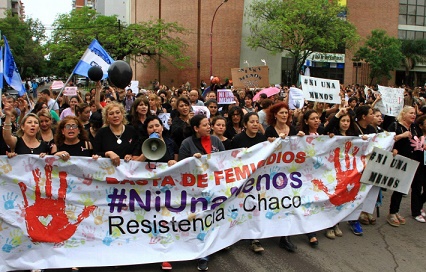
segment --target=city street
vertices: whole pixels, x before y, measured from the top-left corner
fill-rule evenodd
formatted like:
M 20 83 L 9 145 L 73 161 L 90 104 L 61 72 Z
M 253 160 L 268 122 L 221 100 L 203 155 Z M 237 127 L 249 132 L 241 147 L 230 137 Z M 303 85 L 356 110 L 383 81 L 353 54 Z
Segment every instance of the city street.
M 391 191 L 386 191 L 384 195 L 383 207 L 380 208 L 380 215 L 376 225 L 363 226 L 364 235 L 360 237 L 353 235 L 347 223 L 341 223 L 340 227 L 344 233 L 343 237 L 330 240 L 324 236 L 324 231 L 317 232 L 319 243 L 318 248 L 310 248 L 306 235 L 299 235 L 292 238 L 298 248 L 296 253 L 290 253 L 278 247 L 279 237 L 260 240 L 265 250 L 262 254 L 255 254 L 249 249 L 250 241 L 241 241 L 234 245 L 228 250 L 223 250 L 211 256 L 208 271 L 236 271 L 240 272 L 247 271 L 307 271 L 311 272 L 324 271 L 399 271 L 421 272 L 425 270 L 426 265 L 425 250 L 426 239 L 425 234 L 426 224 L 415 221 L 410 215 L 410 197 L 403 198 L 400 213 L 407 218 L 407 224 L 399 227 L 393 227 L 386 223 L 386 217 L 388 210 Z M 161 271 L 160 264 L 154 264 L 114 267 L 83 268 L 79 271 L 131 272 L 142 271 Z M 196 261 L 173 262 L 173 271 L 197 271 Z M 102 254 L 102 252 L 95 252 L 87 258 L 96 258 L 96 254 Z M 70 269 L 55 269 L 47 271 L 70 271 Z

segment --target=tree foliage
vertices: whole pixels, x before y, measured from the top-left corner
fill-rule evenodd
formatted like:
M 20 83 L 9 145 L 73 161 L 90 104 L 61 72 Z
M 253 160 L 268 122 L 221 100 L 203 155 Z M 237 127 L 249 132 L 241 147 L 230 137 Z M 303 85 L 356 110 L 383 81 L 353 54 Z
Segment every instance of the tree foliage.
M 409 82 L 409 74 L 410 70 L 414 69 L 419 63 L 426 63 L 426 40 L 401 40 L 401 50 L 403 57 L 402 63 L 405 70 L 405 83 L 408 84 Z
M 401 41 L 395 38 L 388 36 L 385 30 L 375 29 L 377 30 L 373 30 L 370 36 L 368 36 L 364 46 L 360 47 L 355 54 L 355 58 L 362 60 L 370 64 L 370 75 L 371 83 L 375 79 L 380 79 L 385 76 L 388 80 L 393 76 L 389 73 L 399 67 L 403 58 L 401 51 Z
M 52 37 L 47 46 L 49 54 L 49 58 L 53 65 L 59 69 L 62 74 L 70 73 L 93 39 L 97 39 L 104 48 L 114 59 L 121 60 L 127 57 L 134 59 L 139 62 L 144 63 L 151 61 L 158 61 L 160 57 L 162 61 L 168 61 L 178 67 L 185 64 L 188 59 L 184 54 L 187 46 L 178 36 L 187 33 L 185 29 L 176 23 L 168 23 L 162 20 L 144 22 L 136 24 L 127 25 L 119 21 L 116 16 L 106 16 L 96 13 L 96 11 L 88 8 L 82 8 L 59 16 L 54 23 L 54 29 Z
M 253 49 L 263 48 L 274 53 L 288 52 L 289 56 L 293 57 L 294 61 L 292 71 L 292 82 L 295 83 L 299 72 L 308 56 L 314 51 L 327 52 L 335 52 L 339 49 L 343 50 L 350 47 L 357 41 L 358 37 L 355 27 L 349 22 L 337 16 L 345 9 L 334 0 L 254 0 L 247 10 L 245 15 L 250 17 L 248 24 L 251 33 L 247 40 L 247 45 Z
M 43 74 L 44 63 L 44 57 L 43 48 L 41 44 L 45 38 L 44 27 L 41 22 L 30 18 L 22 22 L 17 16 L 13 16 L 11 12 L 8 11 L 5 18 L 0 18 L 0 26 L 1 34 L 7 37 L 7 39 L 16 63 L 21 75 L 22 79 Z

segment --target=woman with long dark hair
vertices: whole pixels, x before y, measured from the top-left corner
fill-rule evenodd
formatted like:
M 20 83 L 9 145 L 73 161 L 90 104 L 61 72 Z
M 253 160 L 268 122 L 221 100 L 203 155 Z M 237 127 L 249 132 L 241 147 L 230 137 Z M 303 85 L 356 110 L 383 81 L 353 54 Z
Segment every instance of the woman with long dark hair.
M 191 106 L 189 100 L 183 96 L 182 96 L 177 99 L 176 104 L 177 110 L 179 115 L 172 120 L 171 131 L 171 137 L 175 142 L 178 146 L 180 146 L 182 142 L 186 137 L 186 133 L 189 129 L 190 125 L 191 111 Z
M 196 115 L 190 119 L 190 128 L 192 136 L 187 137 L 182 143 L 179 150 L 179 161 L 189 157 L 201 158 L 202 155 L 209 154 L 217 152 L 224 151 L 225 149 L 220 139 L 216 136 L 210 135 L 210 125 L 209 121 L 206 116 L 200 115 Z M 203 271 L 208 270 L 208 256 L 200 258 L 197 265 L 198 270 Z
M 138 97 L 133 103 L 131 109 L 130 114 L 128 117 L 130 120 L 131 124 L 138 132 L 141 142 L 148 138 L 148 134 L 146 130 L 145 122 L 148 117 L 152 116 L 152 114 L 150 110 L 150 105 L 148 99 L 144 97 Z
M 242 122 L 244 114 L 242 108 L 241 108 L 237 106 L 232 106 L 228 111 L 228 117 L 226 130 L 224 136 L 227 138 L 232 140 L 232 139 L 235 135 L 240 133 L 243 129 L 243 124 Z

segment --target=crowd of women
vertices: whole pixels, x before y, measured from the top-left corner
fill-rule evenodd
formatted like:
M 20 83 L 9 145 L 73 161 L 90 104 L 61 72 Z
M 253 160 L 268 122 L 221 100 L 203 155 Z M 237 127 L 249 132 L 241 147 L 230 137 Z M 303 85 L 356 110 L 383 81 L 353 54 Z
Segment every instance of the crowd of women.
M 144 90 L 136 95 L 129 91 L 103 87 L 99 82 L 95 88 L 87 93 L 69 97 L 61 95 L 56 98 L 59 104 L 59 110 L 55 112 L 44 97 L 40 97 L 31 105 L 23 98 L 11 101 L 6 97 L 2 97 L 3 114 L 0 153 L 12 157 L 23 154 L 53 155 L 65 161 L 74 156 L 84 156 L 96 159 L 100 157 L 109 158 L 114 166 L 133 160 L 142 161 L 150 161 L 141 151 L 141 144 L 154 132 L 165 142 L 167 151 L 163 157 L 157 161 L 172 165 L 181 160 L 192 156 L 198 158 L 206 154 L 242 147 L 250 147 L 263 141 L 272 141 L 278 137 L 313 135 L 331 135 L 356 136 L 382 132 L 384 129 L 396 133 L 393 153 L 402 155 L 423 162 L 423 150 L 413 148 L 412 141 L 416 141 L 426 135 L 426 114 L 422 89 L 405 91 L 405 106 L 397 118 L 385 117 L 374 106 L 381 97 L 370 89 L 364 94 L 364 87 L 356 86 L 341 87 L 342 104 L 331 105 L 320 102 L 307 102 L 302 109 L 290 109 L 287 102 L 289 89 L 283 86 L 280 93 L 271 97 L 261 96 L 259 101 L 253 101 L 253 93 L 249 90 L 234 91 L 235 103 L 228 105 L 219 105 L 214 91 L 207 93 L 205 97 L 189 97 L 190 90 L 183 88 L 169 89 L 165 86 L 160 86 L 155 90 Z M 422 205 L 426 202 L 425 164 L 421 162 L 412 184 L 411 207 L 412 216 L 419 222 L 426 222 L 426 215 Z M 406 224 L 406 220 L 399 212 L 403 194 L 393 191 L 387 223 L 395 227 Z M 372 214 L 362 213 L 358 221 L 349 221 L 350 227 L 354 234 L 363 235 L 360 224 L 375 224 L 376 220 Z M 194 115 L 192 106 L 203 100 L 210 114 L 208 119 L 205 115 Z M 290 237 L 281 237 L 279 245 L 292 253 L 297 247 L 291 242 Z M 344 234 L 337 225 L 325 231 L 326 237 L 333 239 Z M 308 241 L 313 248 L 318 245 L 317 233 L 307 233 Z M 198 259 L 198 270 L 208 270 L 208 257 Z M 253 240 L 251 244 L 252 251 L 259 252 L 264 250 L 259 240 Z M 166 126 L 158 116 L 162 113 L 170 113 L 170 118 Z M 162 269 L 172 269 L 171 263 L 163 262 Z

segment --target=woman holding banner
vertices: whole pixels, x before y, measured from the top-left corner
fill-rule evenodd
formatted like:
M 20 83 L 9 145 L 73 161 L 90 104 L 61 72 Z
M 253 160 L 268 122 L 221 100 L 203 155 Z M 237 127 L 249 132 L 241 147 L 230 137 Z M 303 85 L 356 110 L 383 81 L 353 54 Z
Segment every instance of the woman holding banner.
M 413 159 L 420 162 L 420 163 L 414 177 L 413 182 L 411 186 L 412 189 L 411 194 L 411 210 L 413 218 L 417 221 L 422 223 L 426 223 L 426 213 L 424 209 L 423 210 L 423 205 L 426 201 L 426 181 L 425 177 L 426 173 L 426 166 L 424 162 L 425 142 L 422 143 L 421 139 L 417 139 L 416 142 L 418 143 L 417 147 L 414 151 L 414 155 Z M 423 115 L 417 118 L 416 123 L 419 129 L 418 132 L 418 138 L 426 137 L 426 115 Z
M 224 151 L 225 149 L 220 139 L 210 134 L 211 127 L 209 121 L 206 116 L 202 115 L 196 115 L 190 119 L 190 129 L 192 136 L 187 137 L 182 143 L 179 150 L 179 161 L 189 157 L 201 158 L 202 155 L 209 154 L 217 152 Z M 209 256 L 208 256 L 198 259 L 197 267 L 199 271 L 204 271 L 208 270 L 208 262 Z M 180 97 L 178 101 L 180 101 Z
M 8 154 L 8 157 L 12 157 L 18 154 L 38 154 L 42 158 L 46 155 L 52 154 L 56 153 L 57 147 L 53 144 L 51 147 L 43 141 L 41 140 L 40 129 L 40 119 L 36 114 L 30 113 L 23 117 L 20 123 L 20 128 L 17 133 L 17 137 L 12 135 L 12 127 L 11 118 L 13 107 L 11 104 L 6 103 L 4 106 L 4 113 L 6 116 L 4 121 L 3 130 L 3 138 L 5 142 L 10 148 L 12 152 Z
M 269 125 L 265 131 L 265 135 L 269 141 L 273 141 L 276 138 L 281 136 L 279 135 L 290 136 L 297 135 L 297 130 L 291 125 L 291 121 L 289 117 L 290 110 L 287 104 L 283 102 L 279 102 L 269 107 L 266 113 L 266 120 Z
M 392 152 L 394 156 L 398 154 L 405 157 L 409 158 L 413 158 L 414 147 L 411 145 L 411 141 L 415 141 L 415 137 L 417 136 L 417 132 L 416 128 L 414 124 L 416 117 L 415 108 L 410 106 L 405 106 L 397 117 L 397 121 L 391 124 L 388 129 L 389 132 L 396 132 L 395 141 Z M 399 214 L 399 210 L 403 194 L 403 193 L 395 191 L 392 194 L 390 204 L 390 211 L 387 217 L 387 221 L 391 226 L 398 227 L 405 224 L 406 222 L 405 218 Z
M 94 153 L 100 156 L 110 158 L 111 162 L 114 166 L 120 166 L 120 160 L 123 159 L 127 162 L 131 160 L 133 156 L 139 156 L 141 153 L 139 146 L 139 137 L 136 130 L 131 126 L 127 124 L 127 120 L 125 117 L 126 112 L 123 105 L 117 102 L 111 102 L 104 108 L 102 113 L 103 119 L 104 127 L 98 130 L 93 143 Z

